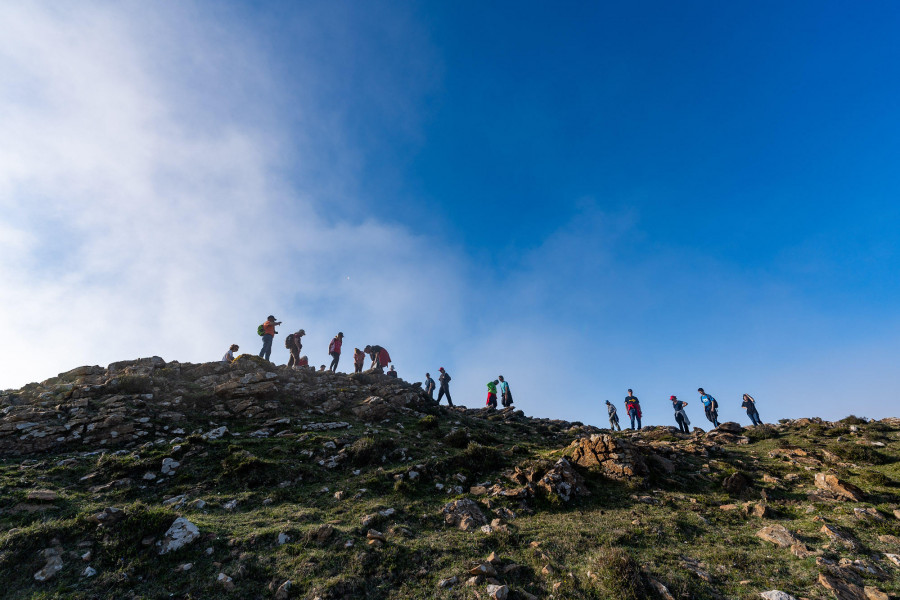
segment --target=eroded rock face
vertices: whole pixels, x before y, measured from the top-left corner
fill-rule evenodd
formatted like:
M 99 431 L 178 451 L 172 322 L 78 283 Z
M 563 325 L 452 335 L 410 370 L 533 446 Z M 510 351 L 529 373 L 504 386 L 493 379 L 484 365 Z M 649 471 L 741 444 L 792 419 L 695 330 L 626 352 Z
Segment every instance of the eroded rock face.
M 615 438 L 606 434 L 597 434 L 587 438 L 582 438 L 573 442 L 570 448 L 571 461 L 579 466 L 588 468 L 599 467 L 605 475 L 613 479 L 624 480 L 643 477 L 648 474 L 647 464 L 643 457 L 628 440 Z
M 450 502 L 443 507 L 442 512 L 445 522 L 449 525 L 457 526 L 460 530 L 468 531 L 475 530 L 489 522 L 477 504 L 471 499 L 465 498 Z
M 814 480 L 816 487 L 832 495 L 837 499 L 858 502 L 862 501 L 865 496 L 861 489 L 853 485 L 838 479 L 834 474 L 828 473 L 817 473 Z

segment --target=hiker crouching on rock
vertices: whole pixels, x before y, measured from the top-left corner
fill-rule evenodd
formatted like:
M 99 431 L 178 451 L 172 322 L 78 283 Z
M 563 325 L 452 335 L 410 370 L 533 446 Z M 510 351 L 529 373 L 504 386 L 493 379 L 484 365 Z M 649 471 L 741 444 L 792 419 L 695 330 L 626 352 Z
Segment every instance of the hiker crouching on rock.
M 231 363 L 234 359 L 234 353 L 239 350 L 239 346 L 236 344 L 232 344 L 229 349 L 223 357 L 221 362 L 226 363 L 226 364 Z
M 449 373 L 447 373 L 443 367 L 439 368 L 440 373 L 439 379 L 440 385 L 437 402 L 439 403 L 444 395 L 446 395 L 448 402 L 448 406 L 453 406 L 450 394 L 449 383 L 451 380 Z
M 759 416 L 759 414 L 756 408 L 754 398 L 748 394 L 743 394 L 743 401 L 741 407 L 746 409 L 747 415 L 751 420 L 753 425 L 761 425 L 763 424 Z
M 302 338 L 305 334 L 305 330 L 299 329 L 297 332 L 289 334 L 285 339 L 285 346 L 288 350 L 289 348 L 290 356 L 286 366 L 296 368 L 300 366 L 300 353 L 302 349 Z
M 698 391 L 701 395 L 701 402 L 703 403 L 706 416 L 708 420 L 712 423 L 714 427 L 718 427 L 719 423 L 717 419 L 717 412 L 718 404 L 714 397 L 706 393 L 703 388 L 698 388 Z
M 498 377 L 499 385 L 498 385 L 501 402 L 504 407 L 509 407 L 513 405 L 513 401 L 510 390 L 508 382 L 506 382 L 503 376 L 499 375 Z
M 354 373 L 361 373 L 363 369 L 365 357 L 365 353 L 358 348 L 354 348 Z
M 342 342 L 344 335 L 341 331 L 331 340 L 328 350 L 332 357 L 332 361 L 329 368 L 334 373 L 336 371 L 340 357 Z
M 384 373 L 383 369 L 390 363 L 391 359 L 387 350 L 380 346 L 376 345 L 367 345 L 364 350 L 372 358 L 372 363 L 369 370 L 375 369 L 382 373 Z
M 274 327 L 281 325 L 281 322 L 276 320 L 275 316 L 269 315 L 264 323 L 258 327 L 257 333 L 262 337 L 263 346 L 258 356 L 270 362 L 270 358 L 272 349 L 272 344 L 274 337 L 277 333 Z
M 397 378 L 398 376 L 396 371 L 395 370 L 393 365 L 391 365 L 387 373 L 386 374 L 388 377 Z
M 615 406 L 608 400 L 604 401 L 606 402 L 611 430 L 614 431 L 616 430 L 621 431 L 621 427 Z
M 635 430 L 635 421 L 637 421 L 637 430 L 641 430 L 641 420 L 642 414 L 638 398 L 633 395 L 633 391 L 629 388 L 628 395 L 625 400 L 626 411 L 630 418 L 631 422 L 631 429 Z
M 495 409 L 497 408 L 497 385 L 499 381 L 495 380 L 487 383 L 488 393 L 487 395 L 486 406 Z
M 690 433 L 689 428 L 690 422 L 684 409 L 689 403 L 678 400 L 674 395 L 669 398 L 672 402 L 676 421 L 679 427 L 680 432 L 685 433 Z

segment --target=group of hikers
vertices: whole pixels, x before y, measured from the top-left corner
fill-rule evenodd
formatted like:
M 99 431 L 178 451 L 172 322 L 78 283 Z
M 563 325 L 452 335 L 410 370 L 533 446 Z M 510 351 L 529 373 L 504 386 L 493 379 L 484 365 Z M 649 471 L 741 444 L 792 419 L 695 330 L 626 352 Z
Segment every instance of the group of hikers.
M 626 413 L 630 418 L 632 430 L 640 430 L 642 413 L 639 399 L 633 394 L 633 390 L 627 389 L 628 394 L 625 399 Z M 715 427 L 719 427 L 718 414 L 718 403 L 713 396 L 705 392 L 704 388 L 698 388 L 700 400 L 703 405 L 706 418 Z M 690 421 L 685 410 L 689 402 L 681 401 L 673 394 L 670 398 L 674 411 L 674 417 L 681 433 L 689 433 Z M 753 396 L 743 394 L 741 407 L 745 409 L 753 425 L 762 425 Z M 616 408 L 610 401 L 606 400 L 610 426 L 611 430 L 622 430 Z
M 371 359 L 370 369 L 394 378 L 398 377 L 387 349 L 378 345 L 366 345 L 364 349 L 354 348 L 354 373 L 362 373 L 366 355 Z M 498 406 L 498 395 L 504 408 L 514 405 L 509 384 L 501 374 L 496 379 L 488 382 L 486 406 L 495 410 Z M 302 329 L 285 336 L 285 347 L 290 353 L 288 368 L 310 368 L 308 357 L 302 354 L 302 339 L 307 333 Z M 438 389 L 437 403 L 440 403 L 445 395 L 449 406 L 453 406 L 449 385 L 452 377 L 441 366 L 437 385 L 428 372 L 425 377 L 424 390 L 434 400 L 434 390 Z M 268 361 L 271 355 L 274 336 L 278 333 L 274 328 L 283 324 L 270 314 L 266 321 L 257 327 L 257 333 L 262 339 L 262 348 L 258 355 Z M 630 419 L 632 430 L 641 430 L 642 411 L 639 400 L 629 388 L 625 401 L 626 412 Z M 332 360 L 329 366 L 321 365 L 319 371 L 328 371 L 335 373 L 339 364 L 344 336 L 343 332 L 338 332 L 330 342 L 327 350 Z M 718 427 L 718 401 L 702 388 L 697 388 L 706 417 L 714 427 Z M 690 421 L 685 410 L 689 403 L 670 395 L 676 422 L 681 432 L 689 433 Z M 741 407 L 745 409 L 753 425 L 762 425 L 753 397 L 748 394 L 743 394 Z M 609 419 L 611 429 L 621 431 L 617 409 L 610 401 L 606 400 Z M 233 361 L 240 346 L 233 343 L 221 360 L 227 363 Z M 383 369 L 389 365 L 389 369 L 386 374 Z
M 384 374 L 384 368 L 389 365 L 391 359 L 387 350 L 379 345 L 367 345 L 364 349 L 354 348 L 354 373 L 362 373 L 366 355 L 370 357 L 372 361 L 370 369 L 375 369 Z M 293 368 L 310 368 L 308 356 L 302 354 L 303 343 L 302 338 L 307 334 L 302 328 L 297 331 L 289 334 L 285 338 L 285 348 L 289 350 L 290 355 L 287 365 Z M 283 324 L 270 314 L 264 323 L 258 326 L 257 331 L 262 340 L 262 347 L 258 356 L 270 361 L 274 336 L 279 333 L 274 328 Z M 328 353 L 332 359 L 329 366 L 321 365 L 318 370 L 336 372 L 340 360 L 344 335 L 343 332 L 338 332 L 330 342 L 328 348 Z M 235 359 L 234 355 L 239 349 L 238 344 L 232 344 L 221 360 L 227 364 Z M 397 377 L 397 373 L 391 364 L 386 376 Z

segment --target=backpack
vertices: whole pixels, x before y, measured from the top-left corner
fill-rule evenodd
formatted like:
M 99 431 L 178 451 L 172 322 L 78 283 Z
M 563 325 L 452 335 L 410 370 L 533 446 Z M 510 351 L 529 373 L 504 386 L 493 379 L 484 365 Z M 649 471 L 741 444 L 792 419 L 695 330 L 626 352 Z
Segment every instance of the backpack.
M 718 404 L 715 398 L 710 395 L 709 397 L 711 402 L 711 408 L 715 410 L 716 409 L 718 408 Z
M 287 335 L 284 342 L 286 350 L 287 349 L 292 349 L 294 345 L 294 334 L 292 333 Z
M 259 336 L 263 336 L 265 334 L 264 325 L 265 324 L 260 324 L 257 329 L 257 332 Z

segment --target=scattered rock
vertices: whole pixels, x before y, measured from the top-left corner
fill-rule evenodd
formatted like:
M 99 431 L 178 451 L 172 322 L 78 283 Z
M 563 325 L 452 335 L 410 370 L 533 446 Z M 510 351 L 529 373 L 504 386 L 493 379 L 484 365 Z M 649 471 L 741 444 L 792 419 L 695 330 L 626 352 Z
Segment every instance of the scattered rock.
M 82 575 L 84 577 L 90 578 L 97 575 L 97 571 L 92 567 L 88 566 L 83 570 Z
M 439 588 L 447 588 L 457 584 L 460 579 L 455 575 L 450 577 L 439 580 L 438 585 Z
M 58 493 L 51 490 L 32 490 L 27 493 L 26 497 L 29 501 L 52 502 L 58 499 Z
M 864 495 L 861 489 L 853 485 L 838 479 L 836 476 L 830 473 L 820 473 L 815 474 L 814 482 L 816 487 L 837 497 L 837 499 L 859 502 L 864 499 Z
M 217 582 L 227 591 L 233 591 L 235 588 L 232 577 L 229 576 L 222 572 L 220 572 L 217 577 Z
M 275 600 L 287 600 L 290 594 L 290 590 L 292 586 L 292 580 L 286 580 L 278 587 L 275 593 Z
M 765 527 L 757 532 L 756 536 L 764 540 L 775 544 L 780 547 L 790 547 L 796 545 L 803 546 L 802 542 L 792 533 L 780 525 L 774 525 Z
M 39 582 L 44 582 L 53 578 L 63 568 L 62 553 L 62 548 L 58 547 L 44 549 L 42 555 L 46 560 L 46 564 L 38 571 L 34 575 L 34 579 Z
M 740 472 L 736 472 L 724 479 L 721 486 L 728 492 L 733 495 L 739 495 L 743 493 L 752 486 L 752 480 L 746 475 Z
M 772 590 L 760 593 L 761 597 L 767 600 L 797 600 L 795 597 L 782 591 Z
M 470 531 L 478 529 L 481 526 L 487 524 L 487 519 L 477 504 L 471 499 L 465 498 L 450 502 L 443 507 L 442 512 L 446 524 L 459 527 L 462 531 Z
M 178 517 L 172 524 L 165 534 L 164 539 L 157 543 L 158 551 L 160 555 L 175 551 L 192 542 L 198 538 L 200 534 L 197 526 L 183 517 Z
M 486 590 L 492 600 L 507 600 L 509 593 L 509 588 L 505 585 L 500 585 L 491 584 L 487 585 Z

